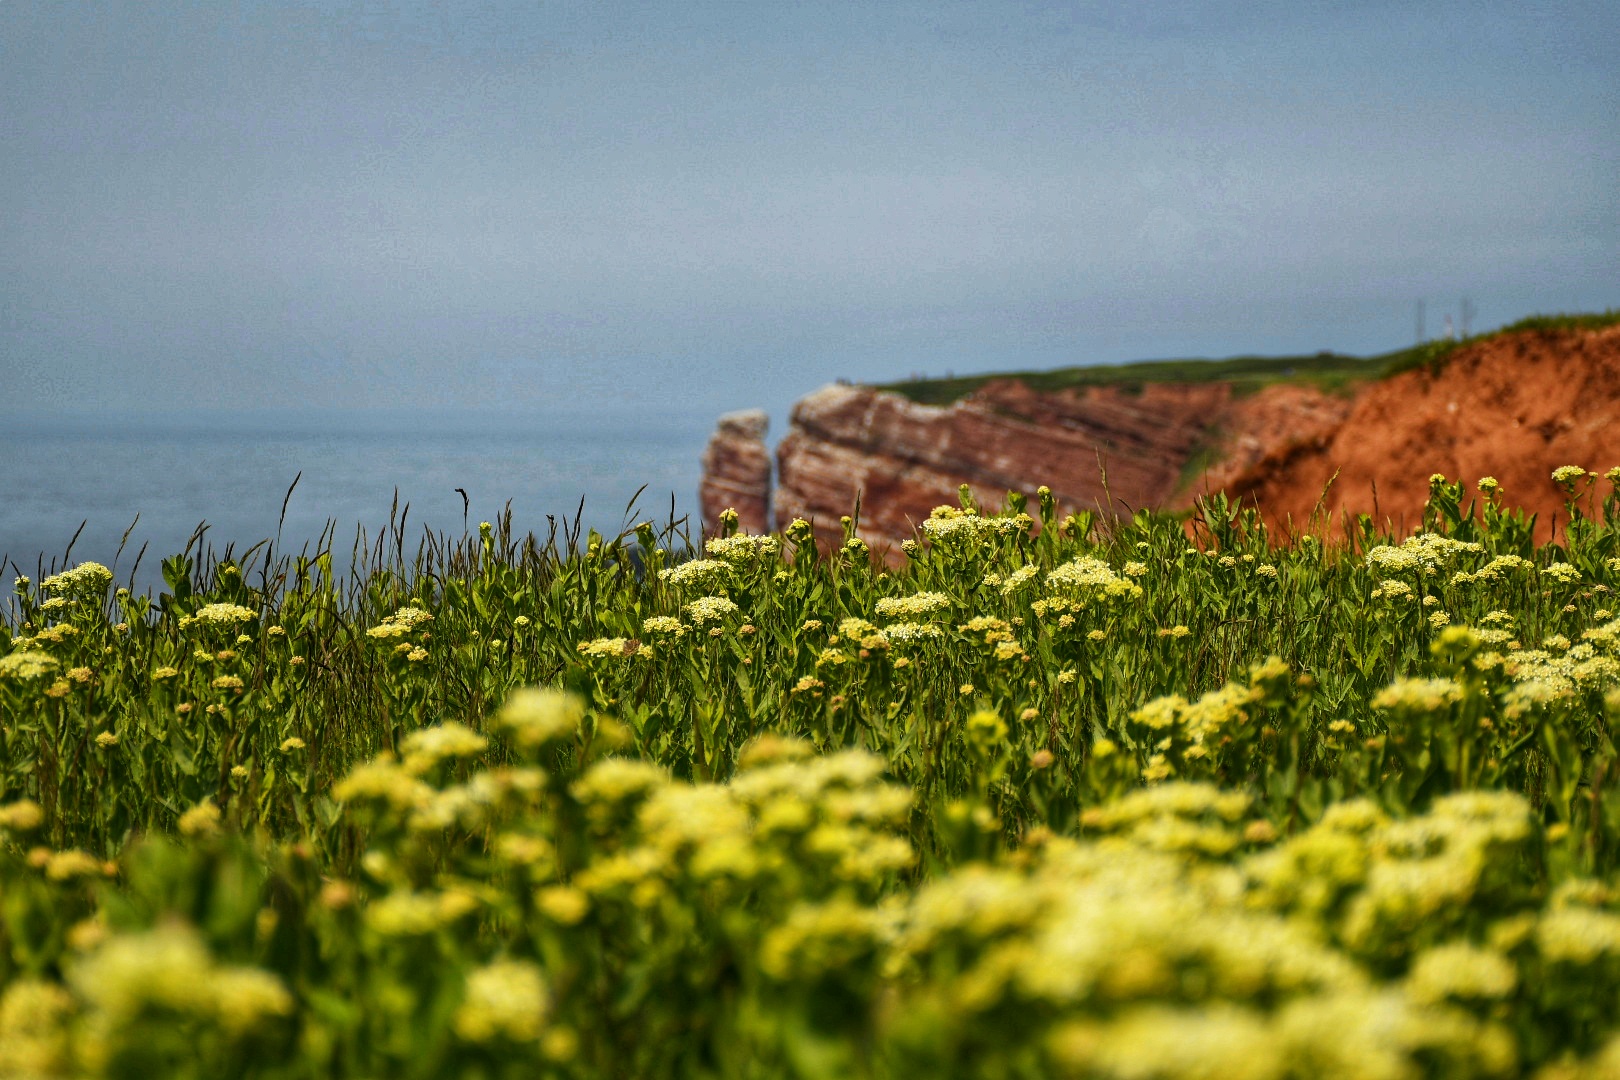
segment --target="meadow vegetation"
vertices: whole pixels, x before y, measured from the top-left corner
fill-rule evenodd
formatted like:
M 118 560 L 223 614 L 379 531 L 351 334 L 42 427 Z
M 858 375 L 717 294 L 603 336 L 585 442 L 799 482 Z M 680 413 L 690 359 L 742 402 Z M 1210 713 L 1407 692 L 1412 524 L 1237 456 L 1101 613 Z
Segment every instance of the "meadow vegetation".
M 235 558 L 194 548 L 163 562 L 165 589 L 138 596 L 93 562 L 17 581 L 0 627 L 0 1077 L 748 1077 L 1405 1078 L 1620 1077 L 1620 534 L 1620 474 L 1564 468 L 1567 525 L 1545 546 L 1495 482 L 1433 479 L 1421 530 L 1398 537 L 1367 517 L 1278 537 L 1251 511 L 1206 498 L 1190 519 L 1062 514 L 1048 494 L 936 509 L 892 568 L 874 561 L 848 520 L 842 547 L 819 551 L 808 524 L 687 544 L 674 524 L 600 536 L 515 537 L 508 521 L 407 553 L 401 528 L 344 575 L 328 549 L 281 559 L 265 546 Z

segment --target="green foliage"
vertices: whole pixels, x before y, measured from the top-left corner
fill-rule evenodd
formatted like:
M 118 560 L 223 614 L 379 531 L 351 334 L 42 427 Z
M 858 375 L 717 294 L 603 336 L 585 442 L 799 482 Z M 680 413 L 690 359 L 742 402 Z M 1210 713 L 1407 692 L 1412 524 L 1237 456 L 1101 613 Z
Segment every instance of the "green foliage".
M 1510 333 L 1526 331 L 1545 332 L 1562 332 L 1598 330 L 1620 324 L 1620 310 L 1610 309 L 1597 313 L 1565 313 L 1530 316 L 1502 328 L 1498 333 Z
M 0 636 L 0 1076 L 813 1077 L 1602 1076 L 1620 1054 L 1620 763 L 1611 734 L 1620 708 L 1620 478 L 1561 468 L 1570 526 L 1548 546 L 1487 480 L 1476 497 L 1435 476 L 1421 533 L 1401 538 L 1352 522 L 1353 543 L 1275 542 L 1255 514 L 1212 496 L 1190 521 L 1063 514 L 1049 494 L 936 509 L 892 568 L 873 563 L 850 522 L 842 548 L 819 553 L 804 522 L 771 537 L 724 534 L 695 551 L 672 528 L 519 540 L 503 522 L 456 542 L 431 537 L 409 561 L 397 535 L 338 578 L 328 549 L 280 561 L 188 551 L 167 561 L 159 597 L 129 595 L 96 563 L 16 587 Z
M 1438 370 L 1460 345 L 1514 333 L 1588 331 L 1620 324 L 1620 310 L 1596 313 L 1531 316 L 1487 334 L 1465 339 L 1438 339 L 1407 348 L 1363 358 L 1326 352 L 1309 355 L 1273 357 L 1243 356 L 1220 360 L 1177 359 L 986 374 L 938 379 L 911 380 L 880 385 L 876 388 L 895 393 L 922 404 L 944 406 L 965 398 L 993 380 L 1016 379 L 1033 390 L 1047 392 L 1090 387 L 1116 387 L 1132 392 L 1147 383 L 1230 382 L 1238 393 L 1248 393 L 1275 382 L 1302 382 L 1333 391 L 1418 368 Z
M 1117 365 L 1098 365 L 908 381 L 880 385 L 878 389 L 897 393 L 921 404 L 947 405 L 974 392 L 993 380 L 1016 379 L 1034 390 L 1046 392 L 1088 387 L 1118 387 L 1130 393 L 1147 383 L 1166 382 L 1194 383 L 1231 382 L 1242 393 L 1279 381 L 1305 381 L 1330 390 L 1382 375 L 1384 357 L 1361 358 L 1325 352 L 1307 355 L 1274 357 L 1244 356 L 1220 360 L 1186 359 L 1143 361 Z

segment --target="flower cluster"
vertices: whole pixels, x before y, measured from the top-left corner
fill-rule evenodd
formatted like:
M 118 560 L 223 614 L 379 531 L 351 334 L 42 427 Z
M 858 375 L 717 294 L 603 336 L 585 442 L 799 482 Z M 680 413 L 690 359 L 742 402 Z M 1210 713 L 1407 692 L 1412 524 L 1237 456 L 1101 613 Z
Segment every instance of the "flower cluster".
M 191 615 L 182 617 L 179 624 L 182 630 L 195 626 L 214 629 L 235 629 L 246 623 L 253 622 L 259 618 L 258 612 L 245 606 L 232 603 L 210 603 L 203 606 Z
M 694 559 L 659 571 L 660 580 L 679 590 L 690 592 L 700 592 L 725 588 L 730 583 L 732 571 L 730 563 L 721 559 Z
M 1463 556 L 1483 552 L 1483 546 L 1476 542 L 1467 542 L 1432 533 L 1421 533 L 1408 538 L 1398 546 L 1380 545 L 1369 550 L 1364 558 L 1368 564 L 1382 571 L 1433 574 L 1440 568 L 1454 563 Z
M 96 562 L 84 562 L 68 570 L 47 577 L 40 582 L 40 589 L 44 592 L 52 592 L 65 596 L 81 598 L 104 596 L 113 576 L 108 567 Z
M 1047 573 L 1046 582 L 1049 588 L 1069 591 L 1085 598 L 1104 600 L 1127 598 L 1138 598 L 1144 594 L 1141 586 L 1115 573 L 1106 562 L 1091 556 L 1079 556 L 1056 567 Z
M 780 540 L 775 536 L 738 534 L 730 537 L 717 537 L 709 539 L 705 545 L 705 550 L 712 558 L 733 563 L 749 563 L 756 559 L 774 559 L 780 549 Z
M 703 596 L 687 604 L 684 609 L 695 625 L 701 626 L 710 622 L 721 622 L 737 614 L 740 609 L 733 601 L 721 596 Z
M 914 621 L 934 615 L 950 607 L 952 601 L 945 594 L 937 592 L 922 592 L 910 596 L 881 598 L 876 603 L 875 609 L 878 616 L 885 619 Z

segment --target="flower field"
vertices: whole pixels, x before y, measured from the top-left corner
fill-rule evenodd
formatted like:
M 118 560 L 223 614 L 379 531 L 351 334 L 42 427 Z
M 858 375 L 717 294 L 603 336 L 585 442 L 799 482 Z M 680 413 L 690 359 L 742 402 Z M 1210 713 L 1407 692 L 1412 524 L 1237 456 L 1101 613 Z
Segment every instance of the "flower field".
M 516 537 L 506 522 L 455 541 L 384 533 L 339 575 L 330 553 L 188 552 L 165 561 L 160 595 L 133 595 L 95 562 L 17 584 L 0 624 L 0 1077 L 660 1077 L 1309 1078 L 1620 1077 L 1620 476 L 1565 467 L 1553 475 L 1568 501 L 1550 545 L 1489 477 L 1470 487 L 1435 476 L 1421 527 L 1395 536 L 1367 517 L 1270 535 L 1256 514 L 1207 498 L 1193 517 L 1061 515 L 1048 494 L 937 509 L 889 566 L 855 537 L 820 552 L 803 521 L 774 536 L 721 535 L 700 545 L 646 523 L 620 536 Z

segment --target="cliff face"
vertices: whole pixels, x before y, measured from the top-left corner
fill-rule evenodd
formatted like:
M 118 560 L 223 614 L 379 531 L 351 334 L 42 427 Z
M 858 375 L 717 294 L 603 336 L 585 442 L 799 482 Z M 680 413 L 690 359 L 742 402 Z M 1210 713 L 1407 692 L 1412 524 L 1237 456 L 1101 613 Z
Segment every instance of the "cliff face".
M 981 501 L 997 505 L 1009 490 L 1029 492 L 1043 483 L 1051 487 L 1061 505 L 1076 509 L 1113 505 L 1121 511 L 1170 504 L 1193 477 L 1184 475 L 1202 450 L 1227 462 L 1256 462 L 1278 438 L 1299 439 L 1323 434 L 1349 410 L 1350 399 L 1295 386 L 1275 386 L 1241 397 L 1228 384 L 1147 384 L 1139 389 L 1097 387 L 1044 394 L 1009 380 L 992 382 L 967 399 L 945 407 L 922 406 L 895 394 L 854 386 L 825 387 L 799 402 L 778 452 L 779 478 L 775 504 L 779 521 L 801 516 L 815 522 L 825 538 L 836 539 L 838 517 L 851 511 L 858 492 L 862 498 L 862 535 L 876 548 L 898 545 L 937 504 L 956 503 L 959 485 L 967 482 Z M 1253 428 L 1262 420 L 1276 430 L 1258 439 Z
M 1600 473 L 1620 462 L 1620 326 L 1600 330 L 1521 333 L 1483 340 L 1458 349 L 1440 371 L 1413 370 L 1371 385 L 1328 437 L 1276 448 L 1225 479 L 1228 492 L 1257 504 L 1270 519 L 1303 522 L 1326 490 L 1325 509 L 1332 514 L 1367 512 L 1409 529 L 1419 524 L 1431 473 L 1470 483 L 1490 474 L 1502 484 L 1506 502 L 1538 515 L 1538 536 L 1548 539 L 1554 518 L 1564 519 L 1563 497 L 1549 478 L 1552 469 L 1571 463 Z
M 809 518 L 827 542 L 840 538 L 838 519 L 862 500 L 861 533 L 876 550 L 898 546 L 935 505 L 956 503 L 959 484 L 968 483 L 981 503 L 999 505 L 1009 489 L 1029 493 L 1046 483 L 1065 509 L 1181 507 L 1203 490 L 1220 490 L 1259 507 L 1273 524 L 1302 526 L 1327 490 L 1326 511 L 1372 512 L 1399 528 L 1418 525 L 1432 472 L 1471 482 L 1492 474 L 1506 487 L 1508 501 L 1538 515 L 1543 538 L 1564 507 L 1550 470 L 1567 463 L 1602 472 L 1620 457 L 1620 326 L 1602 330 L 1516 333 L 1483 339 L 1458 348 L 1439 371 L 1415 370 L 1336 393 L 1284 381 L 1244 394 L 1225 383 L 1156 383 L 1038 392 L 1015 380 L 996 380 L 947 407 L 926 406 L 868 386 L 826 386 L 798 402 L 777 453 L 776 521 Z M 749 529 L 772 500 L 762 440 L 726 417 L 705 458 L 704 515 L 710 523 L 726 505 L 736 505 Z
M 713 532 L 721 513 L 729 507 L 738 510 L 740 529 L 750 533 L 763 533 L 770 529 L 771 461 L 764 440 L 768 426 L 768 415 L 762 410 L 745 410 L 722 415 L 705 451 L 702 461 L 703 472 L 700 488 L 700 505 L 705 531 Z

